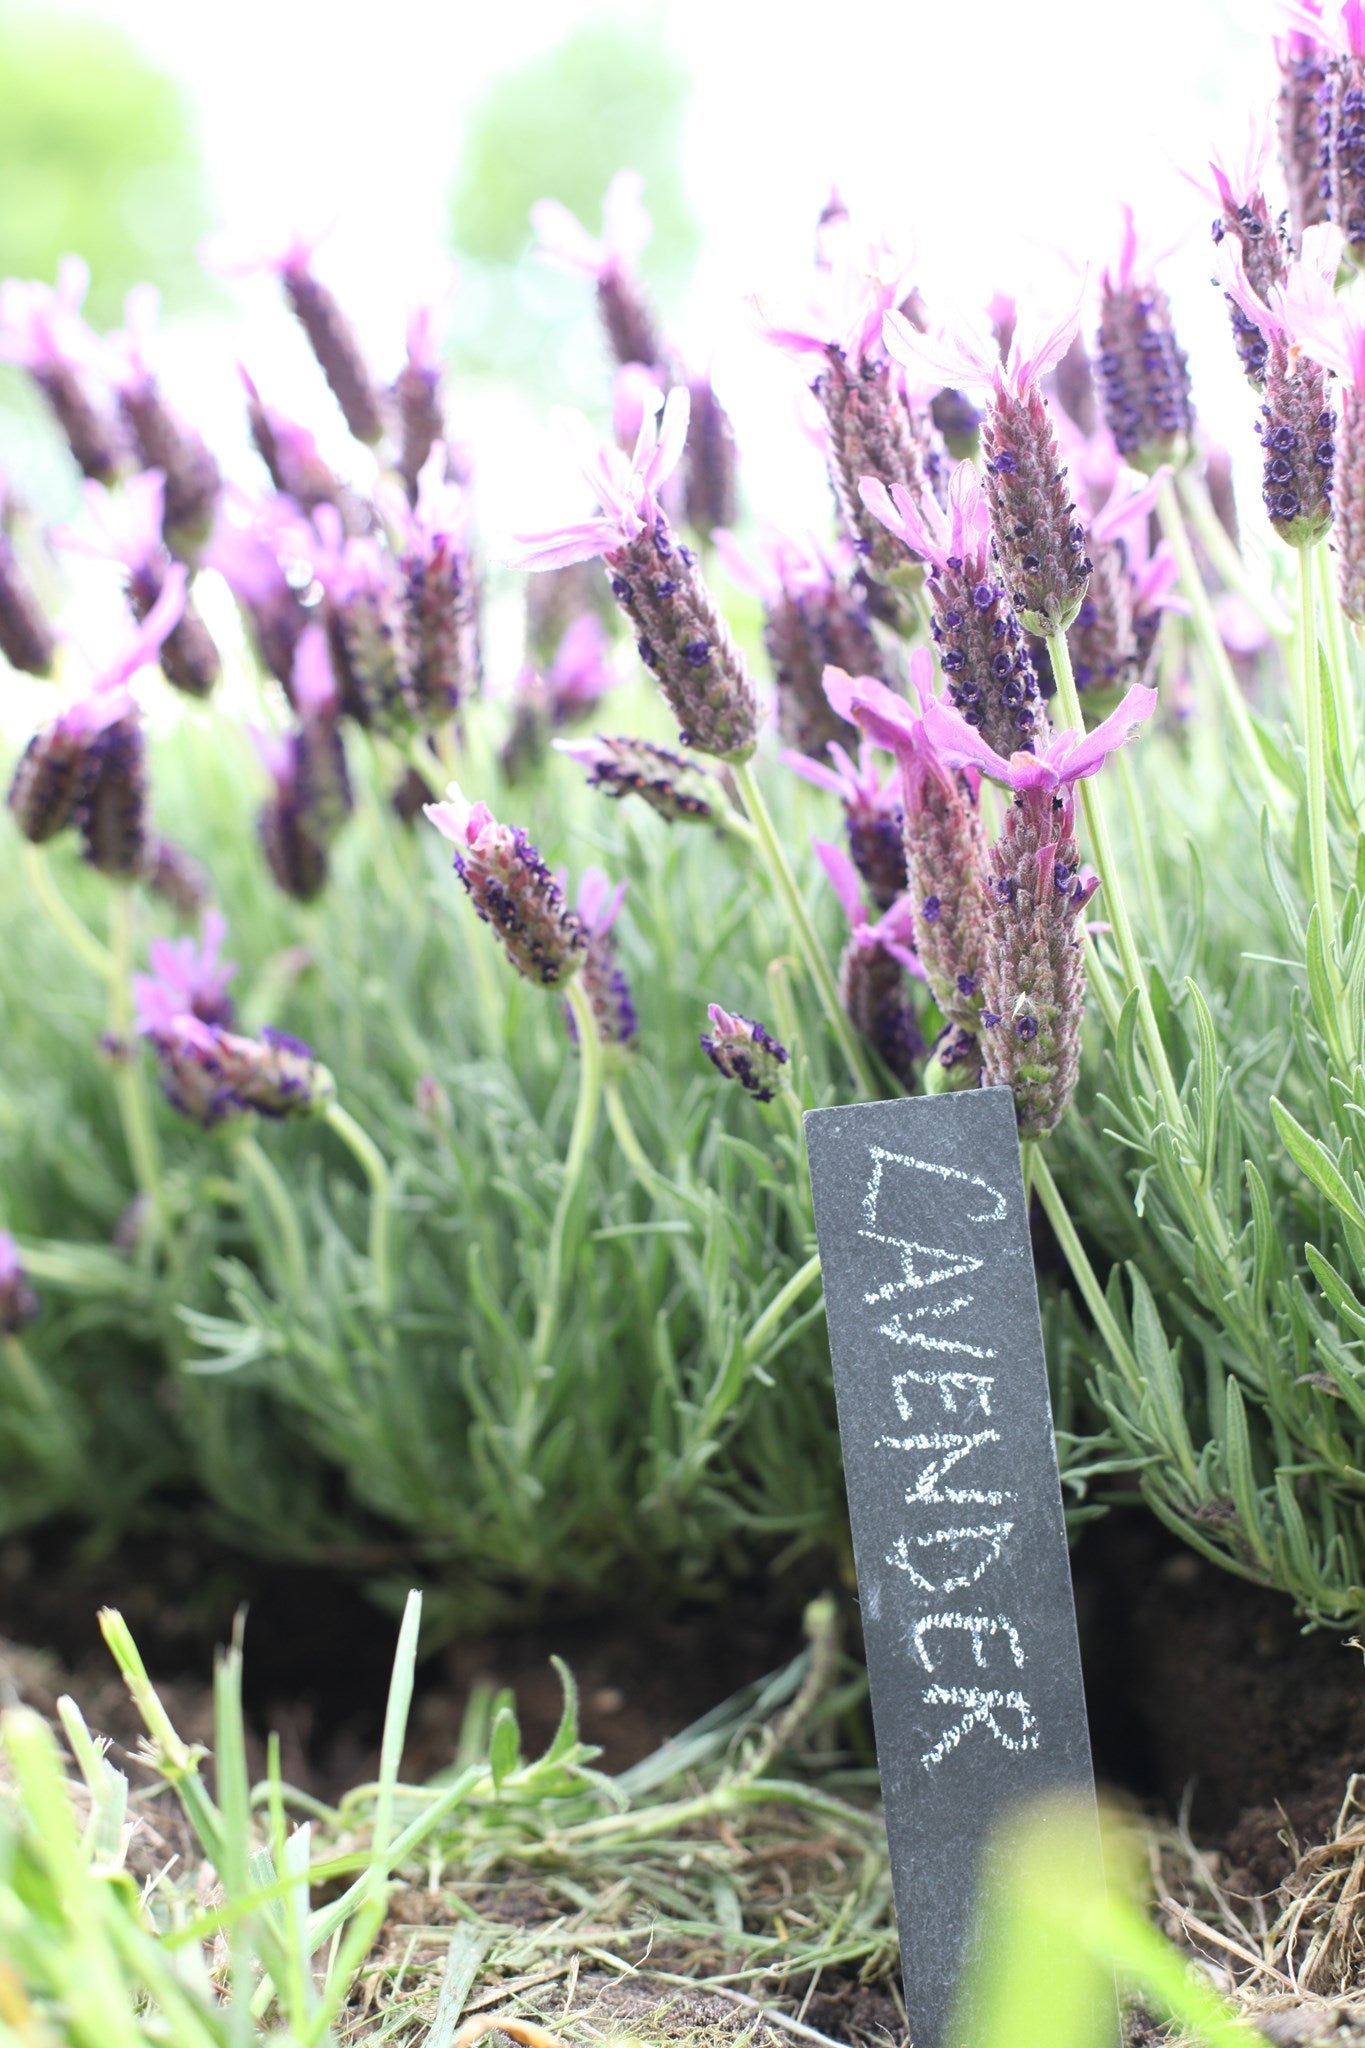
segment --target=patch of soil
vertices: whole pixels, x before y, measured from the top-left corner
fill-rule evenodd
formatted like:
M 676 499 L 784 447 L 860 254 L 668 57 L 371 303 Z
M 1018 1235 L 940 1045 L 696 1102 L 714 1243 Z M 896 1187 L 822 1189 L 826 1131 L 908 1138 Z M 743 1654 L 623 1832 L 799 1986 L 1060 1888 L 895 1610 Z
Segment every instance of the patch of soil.
M 1190 1832 L 1200 1844 L 1223 1847 L 1228 1884 L 1239 1893 L 1270 1892 L 1287 1876 L 1297 1857 L 1279 1838 L 1288 1823 L 1303 1848 L 1330 1835 L 1350 1775 L 1365 1768 L 1365 1670 L 1360 1652 L 1331 1631 L 1303 1632 L 1287 1599 L 1228 1575 L 1187 1550 L 1144 1514 L 1120 1512 L 1089 1527 L 1075 1557 L 1075 1577 L 1097 1772 L 1102 1778 L 1174 1815 L 1188 1799 Z

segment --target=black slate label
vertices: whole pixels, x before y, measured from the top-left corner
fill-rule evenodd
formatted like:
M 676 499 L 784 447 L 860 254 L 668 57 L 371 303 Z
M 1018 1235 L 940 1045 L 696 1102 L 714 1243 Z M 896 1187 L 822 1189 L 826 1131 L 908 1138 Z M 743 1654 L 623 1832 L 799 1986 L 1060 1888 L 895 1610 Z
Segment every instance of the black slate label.
M 1061 1789 L 1094 1795 L 1069 1565 L 1013 1101 L 1005 1088 L 811 1111 L 804 1119 L 913 2048 L 939 2048 L 960 1986 L 969 1998 L 975 1969 L 973 1908 L 989 1834 L 1018 1804 Z

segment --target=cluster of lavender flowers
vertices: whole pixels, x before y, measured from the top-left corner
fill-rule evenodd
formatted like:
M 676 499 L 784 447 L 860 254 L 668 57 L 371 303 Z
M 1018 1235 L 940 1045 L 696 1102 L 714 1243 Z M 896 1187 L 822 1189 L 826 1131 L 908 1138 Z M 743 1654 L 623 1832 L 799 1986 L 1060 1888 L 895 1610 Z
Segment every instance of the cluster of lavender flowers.
M 314 245 L 296 237 L 279 253 L 238 267 L 272 271 L 305 333 L 345 421 L 373 470 L 368 492 L 342 479 L 324 458 L 311 431 L 270 404 L 244 371 L 248 427 L 268 485 L 249 491 L 228 483 L 210 449 L 164 395 L 155 367 L 156 295 L 143 287 L 129 294 L 123 331 L 98 337 L 81 317 L 87 274 L 75 259 L 64 262 L 55 288 L 13 279 L 0 288 L 0 354 L 24 366 L 47 401 L 86 480 L 84 522 L 52 536 L 60 545 L 116 564 L 132 619 L 155 637 L 149 645 L 167 681 L 190 697 L 210 695 L 224 660 L 194 601 L 199 572 L 215 570 L 232 589 L 261 665 L 283 688 L 278 728 L 260 742 L 272 787 L 259 820 L 264 853 L 281 888 L 305 901 L 325 884 L 330 846 L 352 807 L 342 728 L 348 720 L 399 743 L 448 728 L 481 685 L 480 598 L 467 464 L 447 430 L 433 309 L 421 307 L 408 323 L 406 361 L 387 389 L 375 381 L 344 311 L 314 269 Z M 70 820 L 82 824 L 92 860 L 116 873 L 156 878 L 168 857 L 146 827 L 145 771 L 135 707 L 103 679 L 91 699 L 63 714 L 23 763 L 10 803 L 29 838 L 46 838 Z M 8 538 L 0 547 L 0 643 L 15 664 L 43 674 L 51 667 L 54 640 Z M 102 830 L 118 787 L 118 817 Z

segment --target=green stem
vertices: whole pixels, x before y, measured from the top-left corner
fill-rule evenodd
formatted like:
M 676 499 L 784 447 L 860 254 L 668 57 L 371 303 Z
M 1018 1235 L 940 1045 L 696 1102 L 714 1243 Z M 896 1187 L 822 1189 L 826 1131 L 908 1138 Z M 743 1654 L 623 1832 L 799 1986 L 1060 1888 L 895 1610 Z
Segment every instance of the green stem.
M 596 1127 L 602 1080 L 602 1056 L 597 1021 L 579 974 L 567 984 L 567 997 L 576 1024 L 580 1068 L 579 1093 L 561 1187 L 552 1223 L 544 1289 L 539 1306 L 531 1351 L 532 1371 L 538 1371 L 547 1360 L 556 1324 L 561 1289 L 564 1242 L 569 1218 L 576 1201 Z
M 54 928 L 60 933 L 75 956 L 79 958 L 91 972 L 106 982 L 111 982 L 115 971 L 115 962 L 108 948 L 97 939 L 61 894 L 53 878 L 46 857 L 40 847 L 26 841 L 22 845 L 22 857 L 25 874 L 33 894 Z
M 1269 593 L 1250 572 L 1240 550 L 1225 529 L 1201 479 L 1186 468 L 1176 479 L 1176 492 L 1183 514 L 1188 518 L 1221 580 L 1251 607 L 1267 630 L 1277 639 L 1288 640 L 1294 626 Z
M 757 833 L 772 883 L 787 909 L 801 953 L 856 1087 L 869 1100 L 878 1094 L 875 1078 L 841 1006 L 835 979 L 789 865 L 751 764 L 745 761 L 733 770 L 741 796 Z
M 1118 782 L 1122 788 L 1129 819 L 1129 827 L 1138 874 L 1141 880 L 1145 912 L 1156 942 L 1163 955 L 1169 951 L 1170 941 L 1163 896 L 1157 876 L 1150 833 L 1146 828 L 1141 797 L 1129 750 L 1123 747 L 1114 758 Z
M 114 1082 L 128 1153 L 138 1188 L 149 1200 L 154 1235 L 162 1232 L 166 1220 L 158 1143 L 147 1093 L 145 1071 L 133 1026 L 134 891 L 132 882 L 115 881 L 111 884 L 109 1010 L 109 1034 L 113 1044 Z
M 278 1233 L 278 1247 L 289 1293 L 294 1300 L 301 1299 L 307 1287 L 307 1260 L 295 1206 L 272 1162 L 249 1132 L 243 1130 L 236 1138 L 237 1158 L 254 1179 L 269 1208 Z
M 1025 1145 L 1025 1157 L 1031 1164 L 1031 1187 L 1037 1194 L 1091 1316 L 1106 1345 L 1115 1366 L 1130 1387 L 1141 1387 L 1141 1377 L 1134 1354 L 1111 1310 L 1038 1142 Z
M 369 1252 L 373 1272 L 376 1301 L 381 1313 L 389 1312 L 393 1301 L 389 1240 L 389 1221 L 392 1202 L 392 1181 L 384 1156 L 369 1135 L 340 1103 L 332 1102 L 325 1113 L 325 1120 L 351 1152 L 365 1173 L 370 1189 Z
M 51 1390 L 18 1336 L 7 1335 L 0 1339 L 0 1349 L 14 1381 L 21 1387 L 30 1406 L 35 1412 L 51 1414 L 55 1406 Z
M 1338 963 L 1338 935 L 1328 839 L 1327 797 L 1321 681 L 1318 668 L 1312 547 L 1302 545 L 1298 550 L 1299 578 L 1299 606 L 1295 650 L 1305 729 L 1308 826 L 1312 893 L 1334 1006 L 1338 1010 L 1345 993 Z M 1346 1064 L 1339 1032 L 1333 1029 L 1334 1051 L 1340 1065 Z
M 1260 781 L 1264 795 L 1275 816 L 1282 810 L 1285 796 L 1273 776 L 1255 732 L 1250 713 L 1220 635 L 1209 598 L 1194 555 L 1174 483 L 1168 475 L 1161 485 L 1160 512 L 1162 526 L 1177 561 L 1182 589 L 1190 605 L 1190 616 L 1195 636 L 1217 682 L 1225 710 L 1243 748 Z
M 1343 617 L 1332 573 L 1330 548 L 1321 545 L 1316 551 L 1319 574 L 1319 592 L 1342 754 L 1348 785 L 1353 787 L 1359 737 L 1352 665 L 1345 635 Z
M 743 1351 L 746 1360 L 751 1360 L 759 1354 L 772 1331 L 778 1327 L 788 1311 L 812 1283 L 820 1277 L 820 1258 L 817 1251 L 788 1280 L 750 1328 L 743 1341 Z
M 630 1168 L 647 1192 L 655 1200 L 674 1192 L 646 1155 L 641 1144 L 618 1086 L 615 1082 L 606 1082 L 604 1090 L 604 1101 L 609 1123 L 617 1143 Z
M 1089 777 L 1077 784 L 1094 862 L 1102 884 L 1101 906 L 1111 927 L 1128 991 L 1137 991 L 1141 1027 L 1151 1069 L 1173 1132 L 1183 1132 L 1185 1120 L 1179 1094 L 1157 1023 L 1120 878 L 1120 870 L 1112 846 L 1098 777 Z M 1063 725 L 1084 732 L 1084 721 L 1065 634 L 1057 632 L 1048 641 Z

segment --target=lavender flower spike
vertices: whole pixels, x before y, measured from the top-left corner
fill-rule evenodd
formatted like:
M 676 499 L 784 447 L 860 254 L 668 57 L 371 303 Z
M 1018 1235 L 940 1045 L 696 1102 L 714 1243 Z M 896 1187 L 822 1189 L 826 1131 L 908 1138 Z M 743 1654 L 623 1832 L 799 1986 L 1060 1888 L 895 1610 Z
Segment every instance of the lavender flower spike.
M 618 1056 L 631 1049 L 638 1033 L 638 1017 L 629 985 L 617 957 L 612 931 L 626 894 L 625 882 L 613 886 L 603 870 L 590 866 L 582 875 L 575 910 L 587 939 L 581 970 L 583 988 L 596 1020 L 600 1043 Z M 566 1006 L 564 1016 L 571 1037 L 577 1042 L 577 1031 L 572 1009 Z
M 1302 4 L 1296 11 L 1303 21 L 1274 43 L 1281 80 L 1275 116 L 1281 166 L 1288 195 L 1292 245 L 1297 251 L 1305 229 L 1328 219 L 1327 195 L 1322 191 L 1320 120 L 1319 101 L 1326 84 L 1327 56 L 1320 17 L 1321 0 L 1313 0 L 1312 7 Z
M 635 794 L 667 822 L 705 822 L 714 816 L 714 803 L 708 794 L 709 776 L 699 765 L 652 742 L 630 736 L 610 737 L 600 734 L 582 741 L 554 740 L 555 748 L 588 770 L 588 783 L 616 800 Z
M 1035 671 L 1018 621 L 991 564 L 991 516 L 973 465 L 963 462 L 951 474 L 947 513 L 931 502 L 920 504 L 899 485 L 888 492 L 874 479 L 863 479 L 863 499 L 872 514 L 901 542 L 928 561 L 932 631 L 951 702 L 1003 752 L 1031 746 L 1049 730 Z
M 1220 209 L 1212 225 L 1212 238 L 1219 251 L 1230 238 L 1239 252 L 1249 288 L 1264 302 L 1274 287 L 1284 283 L 1290 254 L 1282 223 L 1273 218 L 1262 186 L 1270 146 L 1268 129 L 1253 122 L 1243 158 L 1230 164 L 1216 158 L 1210 165 L 1212 186 L 1197 185 Z M 1262 389 L 1268 346 L 1256 322 L 1249 318 L 1234 295 L 1227 294 L 1234 341 L 1245 375 L 1255 390 Z
M 13 668 L 38 676 L 49 675 L 56 652 L 56 638 L 20 565 L 7 532 L 0 523 L 0 651 Z M 8 494 L 0 478 L 0 518 L 8 509 Z
M 1365 268 L 1365 0 L 1343 0 L 1335 21 L 1329 24 L 1310 12 L 1300 18 L 1303 25 L 1320 29 L 1325 50 L 1324 83 L 1319 94 L 1319 134 L 1323 137 L 1320 193 L 1326 201 L 1328 219 L 1341 229 L 1345 254 L 1357 268 Z
M 124 569 L 124 590 L 132 615 L 139 623 L 148 617 L 165 587 L 172 564 L 162 539 L 165 516 L 165 479 L 160 471 L 149 470 L 131 478 L 115 492 L 92 480 L 83 486 L 87 517 L 96 534 L 94 539 L 70 527 L 55 528 L 53 538 L 67 549 L 117 562 Z M 160 661 L 167 680 L 184 694 L 201 699 L 211 694 L 221 669 L 219 652 L 187 589 L 180 614 L 161 642 Z
M 852 927 L 840 961 L 839 988 L 841 1002 L 855 1029 L 866 1039 L 906 1091 L 913 1089 L 926 1047 L 907 988 L 907 972 L 923 978 L 924 970 L 914 950 L 914 922 L 909 900 L 901 898 L 873 923 L 862 900 L 858 872 L 841 848 L 816 840 L 814 846 Z
M 787 1071 L 790 1053 L 758 1021 L 728 1012 L 713 1002 L 708 1008 L 711 1030 L 700 1034 L 699 1045 L 723 1077 L 735 1080 L 759 1102 L 770 1102 L 791 1082 Z
M 39 1299 L 28 1282 L 15 1240 L 7 1231 L 0 1231 L 0 1337 L 17 1337 L 39 1312 Z
M 166 401 L 152 366 L 150 356 L 159 310 L 160 296 L 154 285 L 136 286 L 125 298 L 125 329 L 108 340 L 111 377 L 123 416 L 133 436 L 144 469 L 161 471 L 165 479 L 164 528 L 167 541 L 179 550 L 193 549 L 208 535 L 221 482 L 219 465 L 200 434 L 177 414 Z
M 84 476 L 112 483 L 128 453 L 124 434 L 109 407 L 99 361 L 99 344 L 79 314 L 89 285 L 89 268 L 79 256 L 65 256 L 59 264 L 56 287 L 11 278 L 0 285 L 0 358 L 23 366 L 46 399 Z
M 406 359 L 391 389 L 398 418 L 400 448 L 396 464 L 411 503 L 416 503 L 419 476 L 436 442 L 446 440 L 442 390 L 442 364 L 435 337 L 435 312 L 431 305 L 417 306 L 409 316 L 406 333 Z
M 537 536 L 519 536 L 515 567 L 553 570 L 600 554 L 610 572 L 612 595 L 635 629 L 640 657 L 654 672 L 679 723 L 681 744 L 730 761 L 743 762 L 753 753 L 757 736 L 757 701 L 751 677 L 698 572 L 692 551 L 672 536 L 657 494 L 682 457 L 688 427 L 689 399 L 686 387 L 673 389 L 660 416 L 647 413 L 630 461 L 617 448 L 601 448 L 581 415 L 566 415 L 578 447 L 580 466 L 603 508 L 603 516 Z
M 602 206 L 603 228 L 600 240 L 591 236 L 560 200 L 544 198 L 531 208 L 531 222 L 537 238 L 537 254 L 559 268 L 589 277 L 596 285 L 599 313 L 616 361 L 621 365 L 636 363 L 655 368 L 666 367 L 666 353 L 653 314 L 641 290 L 636 273 L 637 262 L 652 234 L 652 224 L 642 200 L 643 180 L 638 172 L 627 169 L 618 172 L 607 189 Z
M 1184 461 L 1195 429 L 1188 361 L 1175 336 L 1169 300 L 1140 261 L 1131 207 L 1124 207 L 1124 238 L 1117 267 L 1103 273 L 1101 313 L 1095 371 L 1106 419 L 1120 453 L 1134 467 L 1149 474 L 1163 464 Z
M 1265 341 L 1266 361 L 1260 438 L 1264 452 L 1263 500 L 1274 530 L 1291 546 L 1309 546 L 1321 538 L 1332 522 L 1332 489 L 1335 460 L 1334 417 L 1323 369 L 1298 346 L 1292 324 L 1294 305 L 1315 303 L 1331 291 L 1342 249 L 1341 233 L 1335 226 L 1324 224 L 1305 231 L 1302 255 L 1284 283 L 1269 286 L 1269 304 L 1251 287 L 1237 245 L 1225 240 L 1216 253 L 1218 277 L 1228 295 Z
M 304 1042 L 266 1026 L 255 1039 L 204 1022 L 192 1012 L 174 1010 L 171 997 L 157 986 L 139 995 L 137 1028 L 154 1050 L 163 1091 L 174 1107 L 207 1130 L 230 1117 L 250 1112 L 273 1119 L 324 1113 L 337 1094 L 335 1080 Z
M 1040 379 L 1064 357 L 1079 328 L 1079 303 L 1051 327 L 1029 334 L 1021 320 L 1014 325 L 1007 355 L 1002 363 L 994 336 L 923 336 L 896 310 L 885 316 L 884 337 L 889 351 L 912 372 L 989 383 L 990 393 L 983 433 L 984 487 L 992 518 L 993 548 L 1012 604 L 1026 630 L 1047 637 L 1066 629 L 1081 605 L 1090 571 L 1083 525 L 1078 521 Z
M 411 669 L 407 691 L 420 721 L 431 728 L 444 723 L 478 691 L 481 680 L 478 578 L 473 561 L 469 496 L 461 487 L 448 481 L 447 445 L 435 441 L 419 475 L 415 503 L 410 509 L 403 495 L 394 493 L 393 514 L 401 539 L 400 555 Z
M 271 270 L 279 279 L 291 309 L 302 327 L 325 378 L 355 439 L 373 445 L 382 438 L 384 422 L 380 400 L 352 327 L 331 290 L 317 279 L 312 263 L 319 238 L 293 234 L 282 249 L 261 255 L 243 265 L 223 267 Z
M 523 830 L 498 823 L 483 802 L 470 806 L 457 784 L 449 784 L 444 802 L 423 806 L 428 821 L 456 847 L 454 866 L 481 919 L 495 929 L 513 966 L 529 980 L 551 987 L 568 980 L 581 967 L 588 940 L 579 917 L 567 907 L 562 889 Z
M 218 910 L 208 910 L 203 916 L 199 943 L 188 937 L 176 940 L 156 939 L 150 947 L 150 976 L 134 975 L 134 996 L 139 1015 L 145 1018 L 156 1012 L 173 1017 L 187 1013 L 208 1024 L 230 1029 L 236 1010 L 228 988 L 238 972 L 236 963 L 221 960 L 221 947 L 226 934 L 226 920 Z
M 888 911 L 908 886 L 904 840 L 904 814 L 899 795 L 899 778 L 894 772 L 884 780 L 874 765 L 871 748 L 865 740 L 859 745 L 857 767 L 839 742 L 832 742 L 828 749 L 831 767 L 811 760 L 796 751 L 783 752 L 782 763 L 805 780 L 838 796 L 843 804 L 852 867 L 879 910 Z
M 972 1083 L 979 1069 L 975 1043 L 981 1004 L 980 973 L 984 934 L 981 882 L 985 852 L 974 788 L 942 755 L 929 728 L 929 714 L 937 704 L 932 691 L 932 659 L 923 647 L 911 656 L 911 680 L 916 702 L 908 703 L 874 679 L 827 672 L 826 687 L 839 713 L 860 726 L 874 743 L 894 751 L 900 766 L 905 823 L 905 853 L 916 950 L 931 991 L 953 1034 L 947 1048 L 959 1082 Z

